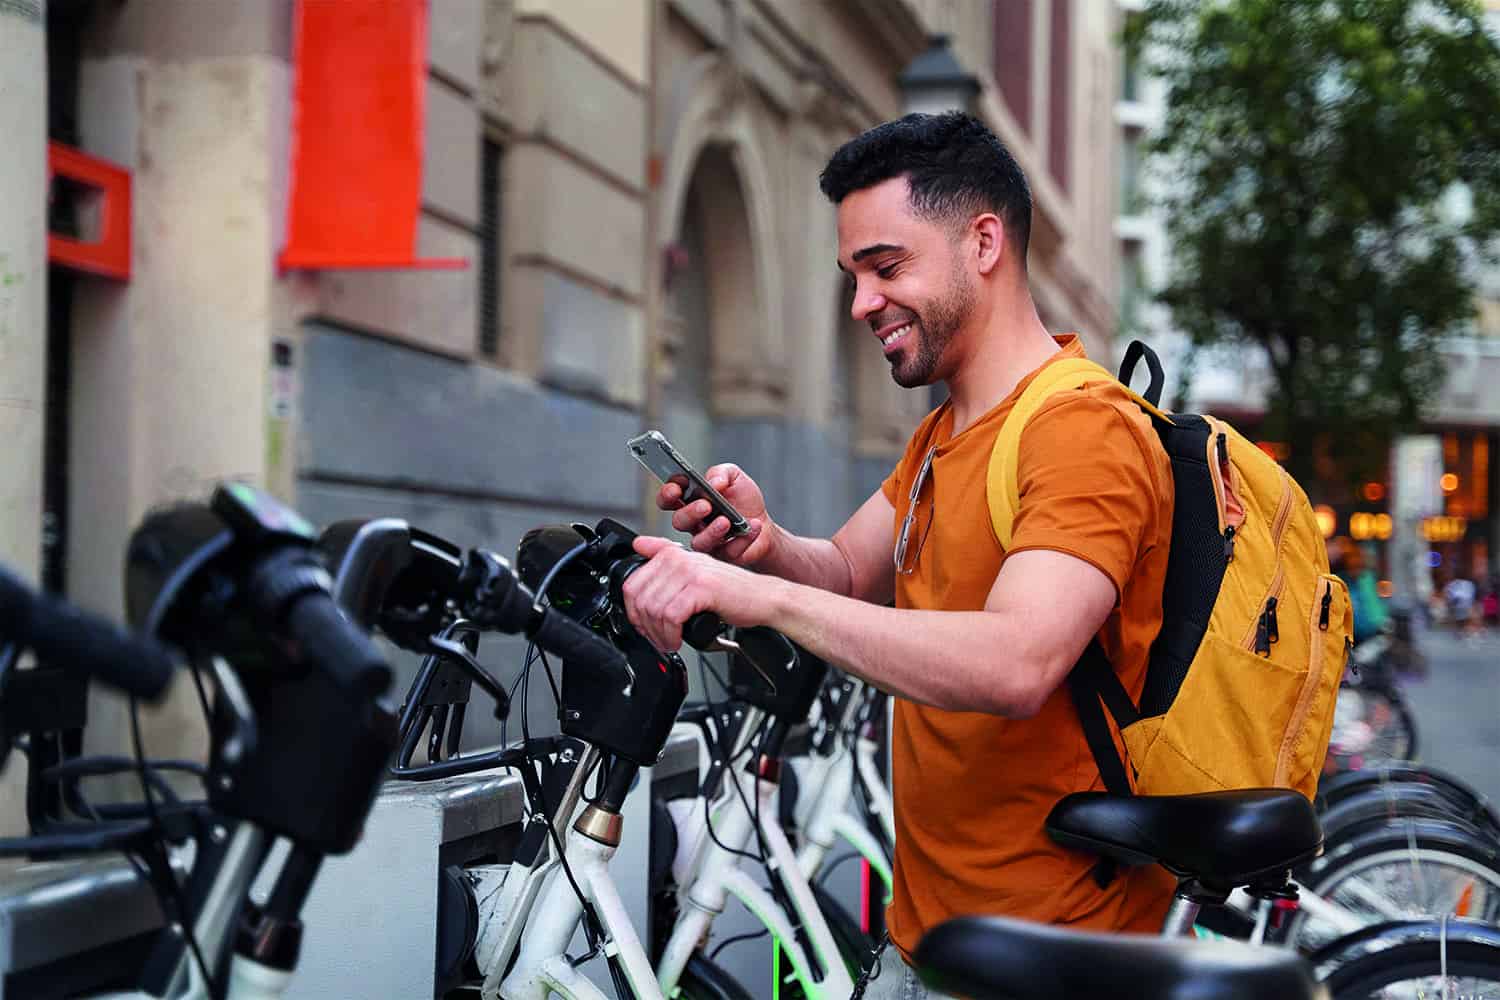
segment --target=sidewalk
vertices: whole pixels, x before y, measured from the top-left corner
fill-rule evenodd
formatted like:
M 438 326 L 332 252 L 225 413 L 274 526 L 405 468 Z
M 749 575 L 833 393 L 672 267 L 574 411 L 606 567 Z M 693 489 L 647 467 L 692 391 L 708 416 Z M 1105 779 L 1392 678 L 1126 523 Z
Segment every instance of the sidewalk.
M 1430 667 L 1426 679 L 1401 684 L 1417 721 L 1419 760 L 1452 772 L 1489 797 L 1500 811 L 1500 633 L 1487 633 L 1470 640 L 1446 632 L 1428 632 L 1421 640 Z

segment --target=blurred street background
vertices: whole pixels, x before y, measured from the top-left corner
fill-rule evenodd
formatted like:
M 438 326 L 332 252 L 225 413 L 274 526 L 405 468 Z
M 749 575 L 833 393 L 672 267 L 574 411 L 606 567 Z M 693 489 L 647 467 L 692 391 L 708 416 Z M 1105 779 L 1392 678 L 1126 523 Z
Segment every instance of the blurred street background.
M 1424 646 L 1432 668 L 1428 679 L 1404 686 L 1418 728 L 1420 758 L 1456 775 L 1484 794 L 1493 803 L 1500 803 L 1500 677 L 1495 676 L 1500 660 L 1500 632 L 1465 638 L 1445 633 L 1430 635 Z
M 897 389 L 869 330 L 851 320 L 835 259 L 834 213 L 817 189 L 817 173 L 842 141 L 902 113 L 963 108 L 983 118 L 1015 153 L 1034 190 L 1030 277 L 1042 319 L 1054 332 L 1080 332 L 1090 355 L 1113 366 L 1134 338 L 1163 355 L 1169 407 L 1222 416 L 1290 469 L 1319 510 L 1333 561 L 1355 590 L 1362 636 L 1393 619 L 1414 623 L 1431 669 L 1402 685 L 1418 717 L 1420 755 L 1498 794 L 1500 573 L 1500 390 L 1500 0 L 0 0 L 0 559 L 91 609 L 123 616 L 122 546 L 145 512 L 238 477 L 268 488 L 319 523 L 385 514 L 505 553 L 535 524 L 606 517 L 665 531 L 625 439 L 658 427 L 699 467 L 734 460 L 764 484 L 773 516 L 795 532 L 831 533 L 879 483 L 940 393 Z M 203 729 L 189 684 L 147 717 L 146 743 L 159 756 L 200 755 Z M 118 701 L 95 696 L 88 731 L 93 750 L 124 746 L 126 717 Z M 0 785 L 0 818 L 19 817 L 15 766 Z M 519 647 L 492 646 L 495 669 L 513 679 Z M 536 684 L 534 720 L 548 727 L 551 695 Z

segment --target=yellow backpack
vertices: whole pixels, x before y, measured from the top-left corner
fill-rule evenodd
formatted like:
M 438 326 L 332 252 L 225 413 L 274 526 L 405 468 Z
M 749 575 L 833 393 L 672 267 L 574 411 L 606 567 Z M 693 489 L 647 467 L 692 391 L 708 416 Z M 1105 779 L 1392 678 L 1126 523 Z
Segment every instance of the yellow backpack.
M 1336 695 L 1352 639 L 1352 611 L 1345 583 L 1329 572 L 1323 536 L 1305 493 L 1275 461 L 1221 420 L 1208 416 L 1165 413 L 1156 407 L 1163 379 L 1159 362 L 1145 345 L 1134 341 L 1127 350 L 1118 382 L 1127 383 L 1138 359 L 1147 358 L 1152 380 L 1145 398 L 1125 388 L 1150 417 L 1172 465 L 1175 507 L 1163 603 L 1163 626 L 1152 647 L 1140 705 L 1133 704 L 1095 638 L 1068 678 L 1070 692 L 1107 789 L 1117 794 L 1177 794 L 1249 787 L 1288 786 L 1312 799 L 1327 751 Z M 987 492 L 994 531 L 1006 549 L 1019 499 L 1017 468 L 1020 437 L 1028 420 L 1051 394 L 1115 377 L 1092 361 L 1076 357 L 1047 365 L 1024 391 L 998 435 L 988 468 Z M 1100 702 L 1119 727 L 1135 781 L 1128 779 Z

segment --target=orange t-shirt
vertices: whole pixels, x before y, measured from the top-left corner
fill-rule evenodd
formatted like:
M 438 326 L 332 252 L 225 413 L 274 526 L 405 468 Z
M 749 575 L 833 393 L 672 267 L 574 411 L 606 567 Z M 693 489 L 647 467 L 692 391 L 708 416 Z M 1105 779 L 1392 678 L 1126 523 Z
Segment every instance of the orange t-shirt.
M 1098 858 L 1059 847 L 1044 831 L 1045 816 L 1067 793 L 1104 788 L 1064 684 L 1034 718 L 1015 720 L 982 713 L 948 711 L 897 699 L 892 744 L 896 834 L 894 898 L 887 915 L 892 941 L 909 957 L 926 931 L 947 918 L 968 914 L 995 914 L 1099 929 L 1159 931 L 1174 886 L 1173 879 L 1159 866 L 1123 869 L 1106 890 L 1089 873 Z M 1115 583 L 1120 599 L 1099 635 L 1131 698 L 1140 699 L 1150 646 L 1159 629 L 1173 509 L 1170 463 L 1147 417 L 1119 386 L 1099 384 L 1054 394 L 1035 412 L 1021 438 L 1018 466 L 1019 500 L 1011 550 L 1044 549 L 1064 552 L 1095 565 Z M 1034 371 L 1007 398 L 955 437 L 951 409 L 945 402 L 920 424 L 883 491 L 896 508 L 896 531 L 906 513 L 910 488 L 930 447 L 937 445 L 908 546 L 918 547 L 913 573 L 896 577 L 896 606 L 932 610 L 982 610 L 1006 555 L 992 529 L 986 494 L 987 472 L 996 435 Z M 1084 356 L 1080 340 L 1068 335 L 1052 360 Z M 1008 669 L 1003 650 L 995 651 L 994 669 Z

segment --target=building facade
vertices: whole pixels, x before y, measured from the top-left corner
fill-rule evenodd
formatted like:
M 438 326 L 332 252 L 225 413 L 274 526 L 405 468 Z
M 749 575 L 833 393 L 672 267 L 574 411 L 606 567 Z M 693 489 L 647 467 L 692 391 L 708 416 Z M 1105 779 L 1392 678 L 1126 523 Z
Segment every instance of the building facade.
M 881 483 L 930 399 L 893 386 L 874 340 L 852 319 L 835 264 L 834 212 L 817 189 L 817 173 L 841 141 L 905 109 L 897 76 L 937 32 L 951 33 L 958 58 L 981 82 L 976 108 L 1014 149 L 1036 193 L 1030 269 L 1044 319 L 1054 330 L 1079 330 L 1093 353 L 1110 353 L 1115 320 L 1113 81 L 1116 75 L 1116 11 L 1088 0 L 430 0 L 417 254 L 465 259 L 467 268 L 442 270 L 283 269 L 296 109 L 293 0 L 50 0 L 0 4 L 0 112 L 19 147 L 0 171 L 0 272 L 24 274 L 25 303 L 0 285 L 0 413 L 8 446 L 0 456 L 0 556 L 88 607 L 119 617 L 123 550 L 131 528 L 156 505 L 203 497 L 215 481 L 237 477 L 268 488 L 321 524 L 355 516 L 401 516 L 459 542 L 507 552 L 535 524 L 606 517 L 667 531 L 650 502 L 655 487 L 625 452 L 626 438 L 658 426 L 699 466 L 735 460 L 763 484 L 773 516 L 796 532 L 831 532 Z M 122 168 L 129 176 L 128 281 L 47 265 L 37 234 L 46 203 L 45 137 Z M 201 752 L 202 722 L 189 685 L 146 719 L 150 752 L 174 756 Z M 122 746 L 126 727 L 118 701 L 94 694 L 89 733 L 101 749 Z M 520 660 L 502 643 L 491 661 L 508 676 Z M 53 232 L 68 226 L 53 197 Z

